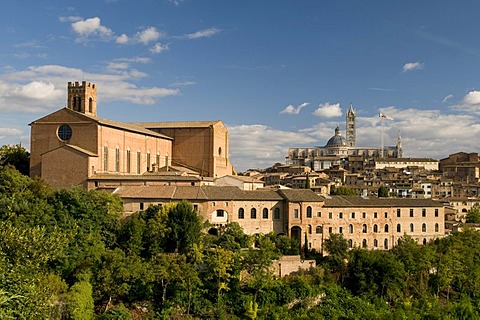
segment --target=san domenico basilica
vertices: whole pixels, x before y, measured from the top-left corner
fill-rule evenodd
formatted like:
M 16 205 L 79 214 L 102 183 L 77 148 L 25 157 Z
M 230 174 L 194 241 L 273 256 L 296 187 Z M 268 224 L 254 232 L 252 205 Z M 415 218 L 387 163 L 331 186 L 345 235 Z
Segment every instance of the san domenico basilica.
M 427 199 L 376 198 L 337 196 L 322 196 L 308 189 L 263 188 L 263 182 L 236 175 L 229 159 L 229 142 L 228 129 L 220 120 L 184 122 L 148 122 L 124 123 L 97 117 L 97 85 L 84 82 L 69 82 L 66 106 L 31 123 L 31 175 L 42 179 L 54 188 L 80 187 L 88 190 L 95 189 L 116 194 L 123 199 L 125 215 L 133 214 L 153 204 L 160 205 L 174 201 L 189 200 L 202 218 L 218 229 L 228 223 L 237 222 L 247 234 L 266 233 L 284 234 L 299 240 L 300 245 L 323 252 L 323 243 L 332 233 L 341 233 L 348 241 L 349 245 L 371 249 L 390 249 L 406 233 L 421 244 L 444 235 L 444 207 L 442 203 Z M 290 148 L 286 163 L 306 165 L 316 171 L 360 157 L 362 161 L 381 156 L 402 158 L 400 137 L 396 147 L 376 148 L 359 148 L 355 146 L 355 113 L 352 106 L 347 114 L 346 139 L 342 136 L 339 127 L 324 147 L 304 148 Z

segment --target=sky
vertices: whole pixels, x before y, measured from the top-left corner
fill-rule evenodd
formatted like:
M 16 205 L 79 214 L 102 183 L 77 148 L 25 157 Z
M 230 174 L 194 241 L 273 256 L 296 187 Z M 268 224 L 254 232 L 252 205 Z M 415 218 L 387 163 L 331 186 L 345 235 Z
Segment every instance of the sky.
M 253 168 L 266 168 L 277 162 L 283 163 L 290 147 L 324 146 L 338 125 L 345 134 L 345 114 L 352 105 L 357 115 L 357 146 L 380 146 L 382 133 L 385 145 L 394 145 L 400 133 L 405 157 L 423 157 L 440 159 L 456 152 L 480 152 L 480 1 L 450 1 L 436 0 L 399 1 L 209 0 L 90 0 L 78 1 L 56 0 L 2 0 L 0 8 L 0 145 L 21 143 L 28 150 L 30 145 L 29 123 L 65 106 L 67 81 L 85 81 L 97 84 L 97 109 L 99 117 L 123 122 L 223 120 L 229 131 L 231 162 L 238 172 Z M 379 113 L 387 115 L 392 120 L 380 119 Z

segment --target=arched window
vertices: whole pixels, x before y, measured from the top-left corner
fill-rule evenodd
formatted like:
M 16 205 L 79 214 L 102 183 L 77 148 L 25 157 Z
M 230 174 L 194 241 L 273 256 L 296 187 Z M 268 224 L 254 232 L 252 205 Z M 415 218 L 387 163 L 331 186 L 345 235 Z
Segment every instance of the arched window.
M 343 213 L 341 212 L 339 212 L 339 219 L 343 219 Z
M 414 232 L 414 225 L 412 222 L 410 225 L 410 232 Z
M 386 237 L 384 240 L 384 249 L 388 249 L 388 240 Z
M 350 239 L 348 241 L 349 248 L 352 248 L 353 246 L 353 241 L 354 240 Z
M 435 225 L 435 232 L 438 232 L 439 230 L 439 225 L 437 222 Z
M 425 237 L 423 240 L 423 245 L 426 245 L 427 244 L 427 240 Z
M 93 99 L 91 98 L 89 98 L 89 112 L 92 113 L 93 111 Z
M 238 219 L 244 219 L 244 210 L 243 208 L 239 208 L 238 211 Z
M 399 224 L 397 224 L 397 232 L 400 233 L 401 231 L 401 225 Z
M 257 215 L 256 208 L 252 208 L 251 211 L 251 219 L 256 219 L 257 217 Z
M 309 205 L 306 209 L 306 217 L 308 218 L 312 218 L 312 207 L 310 206 Z
M 376 224 L 374 224 L 373 228 L 373 232 L 376 233 L 378 233 L 378 225 Z
M 384 232 L 387 233 L 389 232 L 389 227 L 387 223 L 384 227 Z
M 317 225 L 316 230 L 317 235 L 319 233 L 323 233 L 323 227 L 322 226 L 318 226 Z
M 422 232 L 426 232 L 426 225 L 424 222 L 422 225 Z
M 362 229 L 362 233 L 367 233 L 367 225 L 365 224 L 363 224 Z
M 268 219 L 269 213 L 268 215 L 269 211 L 268 208 L 264 208 L 263 211 L 263 219 Z
M 354 229 L 353 225 L 351 223 L 349 226 L 349 233 L 353 233 Z
M 378 240 L 376 239 L 374 239 L 373 244 L 374 248 L 377 248 L 378 246 Z
M 312 234 L 312 225 L 308 225 L 308 234 Z
M 276 219 L 280 219 L 280 210 L 278 207 L 274 209 L 274 218 Z
M 364 239 L 362 241 L 362 248 L 367 248 L 367 241 L 368 240 Z

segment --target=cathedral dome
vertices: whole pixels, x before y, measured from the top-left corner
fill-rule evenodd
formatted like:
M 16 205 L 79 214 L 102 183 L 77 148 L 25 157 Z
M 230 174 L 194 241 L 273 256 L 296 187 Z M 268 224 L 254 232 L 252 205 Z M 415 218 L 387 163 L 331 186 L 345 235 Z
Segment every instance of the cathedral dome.
M 335 130 L 335 135 L 329 139 L 325 147 L 334 147 L 347 146 L 347 141 L 341 134 L 340 128 L 337 126 Z

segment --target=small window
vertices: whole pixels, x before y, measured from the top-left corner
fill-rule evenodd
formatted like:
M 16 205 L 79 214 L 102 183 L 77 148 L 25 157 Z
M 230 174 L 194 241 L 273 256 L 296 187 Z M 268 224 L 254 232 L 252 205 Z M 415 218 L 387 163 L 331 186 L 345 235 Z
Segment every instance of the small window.
M 330 234 L 333 232 L 333 228 L 331 227 L 329 227 L 328 230 Z
M 317 212 L 317 217 L 322 217 L 322 213 L 321 212 Z
M 349 233 L 353 233 L 354 232 L 354 228 L 352 224 L 350 224 L 349 227 Z
M 352 212 L 351 214 L 351 218 L 354 219 L 355 219 L 355 212 Z
M 329 212 L 329 219 L 332 219 L 333 214 L 331 213 L 333 212 Z
M 339 227 L 339 233 L 342 234 L 343 232 L 343 227 Z
M 321 226 L 316 226 L 316 233 L 319 234 L 323 233 L 323 227 Z
M 256 208 L 252 208 L 251 211 L 251 219 L 256 219 L 257 217 L 257 215 Z
M 238 211 L 238 219 L 244 219 L 244 210 L 243 208 L 239 208 Z
M 427 244 L 427 240 L 425 237 L 423 240 L 423 245 L 426 245 Z
M 410 209 L 410 217 L 414 217 L 414 209 Z
M 349 248 L 353 248 L 353 241 L 354 240 L 350 239 L 349 238 L 348 243 Z
M 306 209 L 306 214 L 307 218 L 312 218 L 312 207 L 310 206 L 309 205 Z
M 115 171 L 118 172 L 120 171 L 120 151 L 118 147 L 117 147 L 115 151 Z
M 363 224 L 362 229 L 362 233 L 367 233 L 367 225 L 365 224 Z
M 362 218 L 365 219 L 366 217 L 366 212 L 362 212 Z
M 262 214 L 263 219 L 268 219 L 269 213 L 268 215 L 269 211 L 267 208 L 264 208 L 263 211 L 263 216 Z
M 294 218 L 297 219 L 299 218 L 299 210 L 298 209 L 294 209 Z
M 388 240 L 386 237 L 384 240 L 384 249 L 388 249 Z
M 385 212 L 384 215 L 385 218 L 388 218 L 388 212 Z
M 196 204 L 193 205 L 194 210 L 198 212 L 198 205 Z
M 389 226 L 387 223 L 384 227 L 384 232 L 387 233 L 389 232 Z
M 435 217 L 438 217 L 439 213 L 439 210 L 437 209 L 435 209 Z
M 401 216 L 401 209 L 397 209 L 397 217 L 400 218 Z
M 412 222 L 410 225 L 410 232 L 414 232 L 414 226 Z
M 374 219 L 377 219 L 378 217 L 378 213 L 376 212 L 374 212 Z
M 276 219 L 280 219 L 280 210 L 278 207 L 274 209 L 274 218 Z
M 376 233 L 378 233 L 378 225 L 376 224 L 374 224 L 373 228 L 373 232 Z
M 368 240 L 364 239 L 362 241 L 362 248 L 367 248 L 367 241 Z
M 435 232 L 438 232 L 439 230 L 439 225 L 437 222 L 435 225 Z
M 142 201 L 140 204 L 140 210 L 144 210 L 144 204 Z
M 426 209 L 422 209 L 422 217 L 426 217 Z
M 343 219 L 343 213 L 341 212 L 339 212 L 339 219 Z
M 217 212 L 217 217 L 224 217 L 225 215 L 225 214 L 224 210 L 218 209 L 220 210 L 215 211 Z
M 397 232 L 400 233 L 401 231 L 401 225 L 399 224 L 397 224 Z
M 376 239 L 374 239 L 373 244 L 374 248 L 377 248 L 378 246 L 378 240 Z
M 422 225 L 422 232 L 426 232 L 426 225 L 424 222 Z

